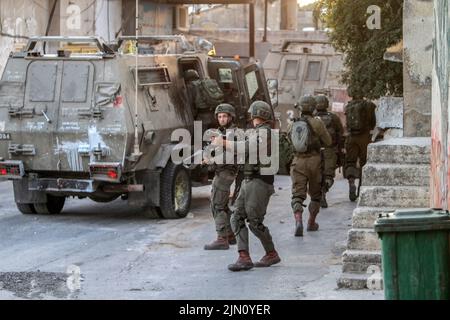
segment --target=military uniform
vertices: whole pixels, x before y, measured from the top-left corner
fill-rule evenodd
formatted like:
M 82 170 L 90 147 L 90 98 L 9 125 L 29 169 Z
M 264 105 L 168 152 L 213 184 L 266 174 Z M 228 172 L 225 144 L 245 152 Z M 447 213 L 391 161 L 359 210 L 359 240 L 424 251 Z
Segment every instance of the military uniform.
M 368 145 L 371 141 L 371 130 L 373 130 L 376 125 L 376 119 L 375 112 L 376 106 L 371 102 L 355 96 L 348 104 L 345 109 L 347 120 L 347 135 L 345 143 L 346 155 L 344 174 L 349 182 L 349 197 L 351 201 L 357 200 L 355 180 L 361 178 L 361 173 L 362 167 L 367 163 L 367 149 Z M 360 106 L 359 110 L 360 114 L 361 127 L 356 130 L 351 126 L 351 121 L 348 109 L 356 105 Z
M 236 240 L 230 225 L 231 211 L 228 205 L 230 196 L 230 190 L 232 185 L 236 178 L 238 171 L 238 164 L 225 164 L 226 156 L 224 152 L 223 164 L 213 164 L 210 166 L 210 170 L 215 172 L 214 178 L 212 183 L 211 200 L 211 209 L 215 223 L 217 235 L 217 240 L 209 244 L 205 245 L 204 250 L 224 250 L 229 249 L 229 244 L 236 244 Z M 215 113 L 216 119 L 219 113 L 228 113 L 233 119 L 236 117 L 234 107 L 228 104 L 222 104 L 216 107 Z M 228 126 L 220 127 L 218 129 L 222 136 L 226 136 L 227 130 L 231 130 L 236 128 L 231 122 Z
M 249 164 L 249 151 L 250 145 L 262 143 L 261 132 L 266 131 L 268 140 L 267 145 L 268 151 L 270 156 L 271 136 L 271 127 L 268 122 L 273 120 L 271 107 L 267 103 L 260 101 L 256 101 L 251 106 L 249 111 L 253 119 L 259 118 L 265 121 L 255 127 L 255 131 L 247 139 L 245 143 L 246 157 L 246 163 L 243 168 L 245 178 L 242 184 L 236 203 L 236 209 L 231 219 L 231 225 L 236 236 L 239 258 L 237 262 L 228 266 L 229 270 L 233 271 L 250 270 L 253 266 L 260 267 L 267 267 L 281 261 L 275 249 L 269 229 L 263 223 L 267 211 L 267 207 L 271 196 L 274 192 L 274 175 L 263 175 L 260 170 L 264 167 L 258 156 L 257 164 Z M 261 242 L 267 254 L 258 262 L 253 264 L 249 254 L 249 238 L 248 227 Z
M 300 106 L 302 109 L 302 118 L 306 120 L 311 131 L 311 138 L 306 152 L 300 153 L 295 150 L 293 161 L 291 165 L 292 193 L 292 201 L 291 203 L 296 222 L 295 236 L 303 236 L 303 224 L 302 220 L 303 208 L 303 202 L 306 200 L 308 192 L 311 198 L 309 208 L 310 216 L 308 222 L 308 231 L 317 231 L 318 225 L 315 221 L 320 209 L 320 202 L 322 193 L 321 184 L 322 175 L 321 174 L 321 161 L 320 150 L 322 146 L 327 147 L 331 146 L 332 140 L 325 126 L 321 120 L 312 116 L 316 103 L 314 98 L 310 96 L 305 96 L 300 101 Z M 290 124 L 288 130 L 288 135 L 290 138 L 294 124 Z M 299 120 L 301 119 L 294 119 L 294 123 Z
M 338 155 L 344 146 L 343 139 L 344 130 L 340 118 L 334 113 L 327 111 L 329 104 L 328 98 L 324 96 L 317 96 L 316 99 L 317 106 L 316 107 L 317 111 L 316 116 L 320 118 L 325 125 L 329 134 L 330 134 L 332 141 L 332 146 L 323 148 L 322 153 L 322 159 L 323 157 L 322 166 L 323 166 L 322 171 L 323 178 L 322 185 L 322 192 L 321 207 L 324 208 L 328 207 L 326 198 L 326 194 L 334 183 L 334 181 L 338 159 Z

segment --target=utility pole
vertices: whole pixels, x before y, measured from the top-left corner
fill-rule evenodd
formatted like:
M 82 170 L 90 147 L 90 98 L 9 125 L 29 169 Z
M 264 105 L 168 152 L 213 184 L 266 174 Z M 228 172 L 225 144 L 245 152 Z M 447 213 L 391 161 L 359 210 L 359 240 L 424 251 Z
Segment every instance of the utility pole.
M 255 10 L 254 3 L 250 3 L 249 6 L 249 54 L 250 57 L 255 57 Z
M 263 42 L 267 42 L 267 33 L 268 15 L 268 0 L 265 0 L 264 9 L 264 29 Z

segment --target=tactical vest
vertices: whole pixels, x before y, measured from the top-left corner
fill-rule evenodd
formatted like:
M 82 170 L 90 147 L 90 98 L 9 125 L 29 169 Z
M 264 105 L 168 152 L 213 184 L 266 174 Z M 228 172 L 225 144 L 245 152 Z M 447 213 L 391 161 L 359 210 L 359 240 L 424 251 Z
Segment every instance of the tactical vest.
M 265 165 L 260 162 L 259 155 L 259 150 L 258 148 L 257 164 L 248 164 L 249 159 L 249 155 L 246 155 L 246 162 L 243 167 L 243 171 L 246 178 L 258 178 L 272 185 L 274 181 L 274 175 L 261 175 L 261 169 L 267 167 L 267 168 L 271 166 L 270 163 Z M 270 150 L 271 146 L 271 127 L 266 124 L 262 124 L 254 129 L 261 130 L 267 130 L 268 144 L 267 148 L 268 150 L 268 156 L 272 155 Z
M 321 119 L 325 126 L 332 139 L 334 145 L 337 141 L 336 140 L 337 132 L 334 123 L 333 118 L 333 114 L 327 111 L 319 111 L 317 114 L 317 116 Z
M 232 173 L 233 174 L 237 174 L 239 167 L 237 163 L 237 158 L 238 157 L 234 156 L 234 164 L 226 164 L 226 153 L 224 150 L 223 157 L 223 163 L 225 164 L 216 164 L 216 168 L 215 169 L 216 173 L 223 171 L 228 171 Z M 221 134 L 225 136 L 227 134 L 227 130 L 234 129 L 237 127 L 232 124 L 227 128 L 223 127 L 219 127 L 218 129 L 221 133 Z

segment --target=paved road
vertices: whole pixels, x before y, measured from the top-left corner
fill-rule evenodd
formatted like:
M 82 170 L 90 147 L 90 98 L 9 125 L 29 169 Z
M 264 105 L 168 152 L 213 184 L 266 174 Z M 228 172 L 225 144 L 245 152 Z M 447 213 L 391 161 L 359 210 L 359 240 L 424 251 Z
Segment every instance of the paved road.
M 307 234 L 302 238 L 293 237 L 293 220 L 290 208 L 290 181 L 288 177 L 276 177 L 276 193 L 271 200 L 268 212 L 267 222 L 282 260 L 280 264 L 267 269 L 256 269 L 242 273 L 230 273 L 225 266 L 235 261 L 237 255 L 236 250 L 209 252 L 203 250 L 203 245 L 214 238 L 213 222 L 209 209 L 209 187 L 194 188 L 192 211 L 185 220 L 147 220 L 136 211 L 128 209 L 126 203 L 120 200 L 107 204 L 100 204 L 87 200 L 69 199 L 62 214 L 55 216 L 22 215 L 15 209 L 10 182 L 0 183 L 0 299 L 210 299 L 382 299 L 382 291 L 356 291 L 336 289 L 336 280 L 340 272 L 341 254 L 344 250 L 347 232 L 351 224 L 351 215 L 354 205 L 347 200 L 345 180 L 338 180 L 329 198 L 330 208 L 322 211 L 318 219 L 321 231 Z M 254 261 L 264 255 L 260 245 L 253 236 L 251 242 L 251 251 Z

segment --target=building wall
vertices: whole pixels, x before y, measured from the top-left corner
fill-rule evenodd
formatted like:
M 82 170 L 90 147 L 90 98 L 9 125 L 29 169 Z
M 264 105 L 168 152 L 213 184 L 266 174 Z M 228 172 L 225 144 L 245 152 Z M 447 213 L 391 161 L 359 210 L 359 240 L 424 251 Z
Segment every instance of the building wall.
M 174 19 L 174 5 L 157 4 L 150 1 L 140 0 L 139 13 L 140 11 L 140 34 L 145 35 L 152 35 L 171 34 L 173 33 Z M 123 35 L 135 35 L 135 0 L 122 0 L 122 9 L 123 13 L 122 17 L 123 27 Z
M 404 42 L 404 55 L 403 53 L 404 64 L 404 136 L 410 137 L 415 136 L 431 136 L 431 85 L 432 63 L 432 38 L 429 34 L 433 28 L 433 1 L 429 0 L 425 1 L 421 0 L 404 0 L 403 32 Z
M 191 27 L 194 29 L 205 29 L 211 31 L 222 29 L 247 29 L 249 21 L 249 12 L 248 5 L 222 5 L 206 10 L 202 11 L 198 14 L 191 14 Z M 285 30 L 298 30 L 298 24 L 302 27 L 305 25 L 311 26 L 312 21 L 305 21 L 309 18 L 307 13 L 298 15 L 298 6 L 296 0 L 277 0 L 273 1 L 269 1 L 268 10 L 268 30 L 274 31 Z M 264 0 L 256 0 L 255 7 L 255 28 L 262 31 L 264 27 Z M 297 19 L 302 17 L 301 22 Z
M 95 34 L 101 37 L 107 41 L 111 41 L 115 39 L 117 34 L 121 32 L 122 16 L 122 0 L 98 0 L 95 9 L 96 15 L 95 30 Z
M 0 22 L 1 26 L 0 43 L 0 74 L 2 73 L 10 52 L 24 45 L 27 41 L 27 37 L 35 35 L 39 35 L 45 33 L 48 19 L 48 0 L 34 0 L 33 2 L 28 0 L 0 0 Z

